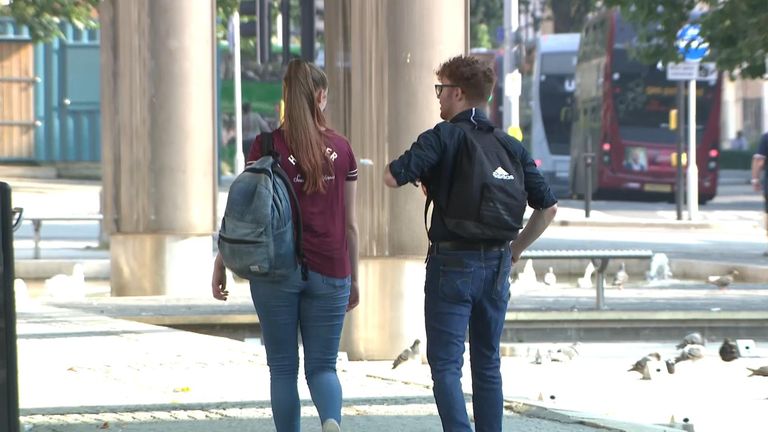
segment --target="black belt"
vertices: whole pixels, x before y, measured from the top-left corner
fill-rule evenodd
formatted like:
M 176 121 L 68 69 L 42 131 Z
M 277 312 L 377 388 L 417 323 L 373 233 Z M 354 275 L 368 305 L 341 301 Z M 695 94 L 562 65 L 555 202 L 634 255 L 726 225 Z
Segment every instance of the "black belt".
M 509 243 L 508 241 L 475 241 L 456 240 L 452 241 L 431 242 L 430 251 L 434 253 L 441 251 L 481 251 L 486 252 L 503 250 L 508 247 Z

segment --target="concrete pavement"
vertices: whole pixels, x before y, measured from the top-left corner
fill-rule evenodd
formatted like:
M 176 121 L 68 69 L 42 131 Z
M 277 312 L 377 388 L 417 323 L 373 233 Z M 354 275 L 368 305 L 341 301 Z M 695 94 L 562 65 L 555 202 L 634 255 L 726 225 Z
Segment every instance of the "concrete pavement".
M 32 300 L 18 304 L 18 338 L 21 421 L 26 431 L 74 432 L 99 430 L 157 432 L 269 431 L 273 429 L 269 404 L 269 377 L 264 352 L 260 345 L 90 314 L 71 309 L 49 307 Z M 339 371 L 344 391 L 343 430 L 376 432 L 395 430 L 433 432 L 441 430 L 428 381 L 426 366 L 419 364 L 391 372 L 389 362 L 351 362 L 340 359 Z M 530 415 L 518 415 L 509 408 L 504 418 L 504 430 L 585 432 L 598 429 L 596 421 L 567 416 L 555 420 L 538 418 L 557 415 L 546 411 Z M 302 430 L 319 432 L 320 426 L 304 381 L 300 377 L 300 394 L 302 398 Z M 517 410 L 525 409 L 525 404 L 517 403 Z
M 52 307 L 33 300 L 18 299 L 18 341 L 21 420 L 27 431 L 66 432 L 101 430 L 141 432 L 233 431 L 273 431 L 269 406 L 269 379 L 264 352 L 258 341 L 243 342 L 110 317 L 71 308 Z M 748 376 L 747 368 L 768 365 L 764 341 L 758 341 L 756 356 L 725 363 L 716 356 L 717 342 L 710 342 L 701 361 L 679 363 L 676 375 L 660 375 L 643 382 L 638 374 L 626 370 L 637 359 L 654 350 L 667 359 L 675 355 L 674 343 L 589 343 L 577 345 L 579 354 L 573 360 L 561 362 L 546 361 L 567 344 L 522 343 L 507 345 L 502 363 L 506 408 L 504 430 L 543 432 L 606 430 L 630 431 L 681 430 L 685 420 L 698 431 L 763 431 L 764 412 L 768 406 L 765 378 Z M 337 364 L 344 391 L 344 430 L 377 432 L 395 430 L 433 432 L 441 430 L 431 394 L 428 365 L 411 361 L 392 371 L 390 361 L 346 361 L 342 356 Z M 302 376 L 299 380 L 302 402 L 302 430 L 319 432 L 319 424 Z M 471 389 L 470 371 L 464 367 L 464 391 Z M 544 364 L 533 364 L 537 352 L 544 354 Z

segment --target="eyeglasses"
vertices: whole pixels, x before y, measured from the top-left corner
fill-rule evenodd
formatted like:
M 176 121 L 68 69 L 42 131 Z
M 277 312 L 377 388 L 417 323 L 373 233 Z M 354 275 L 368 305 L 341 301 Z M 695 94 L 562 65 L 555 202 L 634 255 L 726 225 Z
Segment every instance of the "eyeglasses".
M 451 84 L 435 84 L 435 92 L 438 99 L 441 95 L 444 88 L 451 87 L 460 87 L 459 85 Z

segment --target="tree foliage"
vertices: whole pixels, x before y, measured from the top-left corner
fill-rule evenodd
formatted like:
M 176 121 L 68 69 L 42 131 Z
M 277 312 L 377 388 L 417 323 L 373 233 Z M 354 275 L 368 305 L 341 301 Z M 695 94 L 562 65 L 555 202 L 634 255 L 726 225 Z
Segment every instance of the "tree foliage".
M 497 29 L 503 26 L 504 21 L 503 8 L 503 0 L 470 0 L 470 46 L 474 47 L 495 48 L 501 46 L 500 42 L 496 39 Z
M 0 15 L 11 16 L 19 24 L 28 26 L 30 38 L 35 42 L 46 42 L 56 38 L 64 36 L 59 25 L 62 21 L 67 21 L 79 28 L 93 28 L 98 27 L 98 19 L 97 10 L 101 0 L 14 0 L 8 6 L 0 6 Z M 221 18 L 218 30 L 220 37 L 226 37 L 226 24 L 228 17 L 238 9 L 240 0 L 216 0 L 218 16 Z
M 596 0 L 571 0 L 567 1 L 559 0 L 548 0 L 547 3 L 552 13 L 551 17 L 544 17 L 552 20 L 555 33 L 562 33 L 581 32 L 588 15 L 596 6 Z
M 64 36 L 59 25 L 62 20 L 68 21 L 79 28 L 92 28 L 97 26 L 97 16 L 95 12 L 100 0 L 14 0 L 10 5 L 1 7 L 0 14 L 12 16 L 16 22 L 28 27 L 30 36 L 33 41 L 49 41 L 55 38 Z
M 701 35 L 710 45 L 710 54 L 707 60 L 716 62 L 718 69 L 748 78 L 758 78 L 766 74 L 766 64 L 768 51 L 768 0 L 604 0 L 605 5 L 619 7 L 624 18 L 633 24 L 638 33 L 637 55 L 642 60 L 650 62 L 678 62 L 683 60 L 675 45 L 677 32 L 687 23 L 694 22 L 701 24 Z

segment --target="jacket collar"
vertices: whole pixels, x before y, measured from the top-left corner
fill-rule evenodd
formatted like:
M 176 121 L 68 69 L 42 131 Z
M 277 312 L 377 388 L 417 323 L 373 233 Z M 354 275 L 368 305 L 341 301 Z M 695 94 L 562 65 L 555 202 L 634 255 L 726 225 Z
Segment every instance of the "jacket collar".
M 450 121 L 451 123 L 466 122 L 472 124 L 479 129 L 493 129 L 494 125 L 490 121 L 482 109 L 478 108 L 470 108 L 455 115 Z

